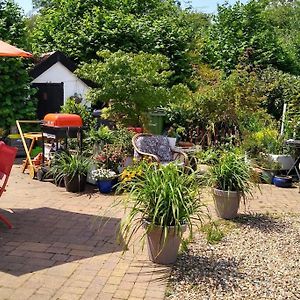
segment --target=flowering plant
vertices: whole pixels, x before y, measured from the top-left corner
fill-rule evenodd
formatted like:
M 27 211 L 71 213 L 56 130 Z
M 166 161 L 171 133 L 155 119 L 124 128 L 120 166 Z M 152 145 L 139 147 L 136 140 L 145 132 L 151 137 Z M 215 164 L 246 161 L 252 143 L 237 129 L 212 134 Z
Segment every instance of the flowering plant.
M 141 164 L 136 164 L 132 166 L 129 166 L 122 171 L 120 178 L 121 176 L 121 181 L 124 183 L 132 180 L 136 177 L 141 176 L 143 171 L 143 165 Z
M 108 169 L 100 168 L 99 169 L 93 170 L 92 173 L 92 179 L 95 180 L 101 180 L 112 179 L 116 177 L 116 173 L 113 171 Z
M 123 152 L 121 147 L 111 144 L 106 144 L 101 150 L 101 151 L 95 158 L 96 162 L 103 168 L 110 169 L 116 172 L 117 172 L 119 166 L 122 162 L 124 158 L 124 152 Z

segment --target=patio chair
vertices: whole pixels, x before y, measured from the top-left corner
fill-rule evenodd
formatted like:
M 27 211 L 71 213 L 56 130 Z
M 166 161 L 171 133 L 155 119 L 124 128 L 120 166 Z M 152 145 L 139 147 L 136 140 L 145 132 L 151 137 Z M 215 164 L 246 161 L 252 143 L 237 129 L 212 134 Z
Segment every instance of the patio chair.
M 1 141 L 0 144 L 0 197 L 1 197 L 4 191 L 7 184 L 8 180 L 14 161 L 17 152 L 17 148 L 8 146 L 5 143 Z M 2 221 L 7 227 L 11 229 L 12 227 L 11 223 L 3 216 L 0 215 L 0 221 Z
M 171 148 L 167 137 L 159 135 L 155 135 L 144 133 L 137 134 L 132 138 L 132 142 L 135 152 L 135 157 L 140 158 L 148 158 L 158 163 L 166 165 L 167 164 L 174 161 L 178 162 L 178 164 L 186 166 L 188 165 L 188 158 L 187 154 L 179 150 Z

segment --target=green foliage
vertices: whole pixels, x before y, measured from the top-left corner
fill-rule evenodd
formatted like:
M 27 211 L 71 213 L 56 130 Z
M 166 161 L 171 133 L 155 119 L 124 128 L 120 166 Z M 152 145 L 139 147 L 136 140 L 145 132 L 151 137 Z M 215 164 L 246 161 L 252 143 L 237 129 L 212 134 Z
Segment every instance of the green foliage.
M 81 154 L 72 154 L 65 152 L 58 152 L 60 153 L 56 153 L 54 157 L 51 161 L 50 170 L 49 169 L 49 174 L 53 175 L 56 182 L 58 182 L 63 179 L 64 176 L 69 176 L 72 178 L 79 175 L 87 175 L 88 170 L 91 164 L 91 160 Z
M 273 159 L 270 155 L 262 152 L 259 153 L 259 154 L 255 156 L 255 157 L 252 161 L 253 164 L 258 167 L 266 170 L 270 170 L 274 171 L 275 170 L 279 170 L 281 167 L 280 163 L 279 163 Z M 271 183 L 271 180 L 268 179 L 272 179 L 265 175 L 267 174 L 262 174 L 263 178 L 266 182 Z
M 166 166 L 161 166 L 154 164 L 149 164 L 144 162 L 142 170 L 139 176 L 135 176 L 129 181 L 123 181 L 120 187 L 123 190 L 129 191 L 129 198 L 124 198 L 121 200 L 125 205 L 128 210 L 128 214 L 126 218 L 122 219 L 120 231 L 126 243 L 128 244 L 136 230 L 142 226 L 142 222 L 147 222 L 146 232 L 149 232 L 157 226 L 161 226 L 163 230 L 163 241 L 165 241 L 168 235 L 168 230 L 169 226 L 175 226 L 175 233 L 182 237 L 183 232 L 182 225 L 186 224 L 192 235 L 195 224 L 195 220 L 202 222 L 204 205 L 200 201 L 198 192 L 199 186 L 194 173 L 190 174 L 185 173 L 183 169 L 173 164 L 169 164 Z
M 235 127 L 239 128 L 239 124 L 251 115 L 257 112 L 265 98 L 260 87 L 260 82 L 256 73 L 240 69 L 232 72 L 228 77 L 222 78 L 217 74 L 208 74 L 207 70 L 205 71 L 207 75 L 203 76 L 204 82 L 198 87 L 198 91 L 193 94 L 188 94 L 184 101 L 169 104 L 167 117 L 170 124 L 175 128 L 179 126 L 185 127 L 186 131 L 183 137 L 193 139 L 195 133 L 196 127 L 206 130 L 206 134 L 214 133 L 214 129 L 220 125 L 227 128 L 231 127 Z
M 61 112 L 64 113 L 76 114 L 80 116 L 81 117 L 83 121 L 83 125 L 87 127 L 89 129 L 94 127 L 96 123 L 95 117 L 94 119 L 91 112 L 91 111 L 87 106 L 81 103 L 77 103 L 76 100 L 71 97 L 72 98 L 67 99 L 65 103 L 61 108 Z
M 203 164 L 212 165 L 217 163 L 220 157 L 220 150 L 219 150 L 215 148 L 209 148 L 206 150 L 201 150 L 195 153 L 195 158 L 196 158 L 198 163 Z
M 164 1 L 156 0 L 129 1 L 125 0 L 67 0 L 63 1 L 57 0 L 52 0 L 49 6 L 41 10 L 41 14 L 37 19 L 32 35 L 34 52 L 42 53 L 56 50 L 60 50 L 75 60 L 88 62 L 97 57 L 96 53 L 100 50 L 109 50 L 113 52 L 120 50 L 138 53 L 139 51 L 163 54 L 169 58 L 171 67 L 174 72 L 173 82 L 178 82 L 183 80 L 190 74 L 191 70 L 187 54 L 189 43 L 193 36 L 187 17 L 188 13 L 181 9 L 177 1 L 169 0 Z
M 169 69 L 169 60 L 162 55 L 156 54 L 138 53 L 140 54 L 127 53 L 120 51 L 113 53 L 107 51 L 103 51 L 98 53 L 100 61 L 95 60 L 90 63 L 84 65 L 78 70 L 78 74 L 82 77 L 91 80 L 97 84 L 98 88 L 91 90 L 88 95 L 88 99 L 95 104 L 99 102 L 109 102 L 110 105 L 107 112 L 111 119 L 115 120 L 128 125 L 134 125 L 143 123 L 143 118 L 146 112 L 158 106 L 167 103 L 168 99 L 176 98 L 177 94 L 182 95 L 182 90 L 181 86 L 174 86 L 171 90 L 167 87 L 169 78 L 172 73 Z
M 226 4 L 218 6 L 218 12 L 211 27 L 210 26 L 203 50 L 203 54 L 205 61 L 209 62 L 212 66 L 224 70 L 228 75 L 241 61 L 248 65 L 259 67 L 264 67 L 268 65 L 272 65 L 279 68 L 288 68 L 285 64 L 283 50 L 280 46 L 274 29 L 266 19 L 263 13 L 267 5 L 266 1 L 249 0 L 246 5 L 238 1 L 233 5 Z
M 128 156 L 133 156 L 133 150 L 132 139 L 134 135 L 134 133 L 126 128 L 123 128 L 121 127 L 114 131 L 113 132 L 113 141 L 112 139 L 113 144 L 119 147 L 121 147 L 124 157 L 127 155 Z
M 107 144 L 112 143 L 113 139 L 113 132 L 106 126 L 100 126 L 97 131 L 95 128 L 91 128 L 87 135 L 86 141 L 89 146 L 94 144 L 103 145 Z
M 279 126 L 278 125 L 272 116 L 269 114 L 263 109 L 257 109 L 259 110 L 253 112 L 250 114 L 245 114 L 243 119 L 240 120 L 239 125 L 239 126 L 242 136 L 247 135 L 250 133 L 261 131 L 267 128 L 276 128 Z
M 215 244 L 219 242 L 223 239 L 224 235 L 224 233 L 219 226 L 218 226 L 213 222 L 211 223 L 205 224 L 201 229 L 202 232 L 206 234 L 206 238 L 208 243 L 211 244 Z
M 243 149 L 252 157 L 257 157 L 259 154 L 261 152 L 269 154 L 281 154 L 283 150 L 283 137 L 279 135 L 278 131 L 270 128 L 266 128 L 259 131 L 250 133 L 245 135 L 242 145 Z
M 209 186 L 226 191 L 236 191 L 240 192 L 243 197 L 247 194 L 251 194 L 253 175 L 254 175 L 249 164 L 245 160 L 242 156 L 231 151 L 225 151 L 221 156 L 218 162 L 209 168 L 204 181 Z
M 1 113 L 0 126 L 6 129 L 15 124 L 16 119 L 35 119 L 36 102 L 30 97 L 34 94 L 34 90 L 30 88 L 30 80 L 24 63 L 22 59 L 14 58 L 8 58 L 0 57 L 0 72 L 1 76 L 0 89 L 0 109 Z M 0 39 L 13 44 L 18 47 L 26 47 L 26 32 L 24 20 L 20 9 L 13 1 L 7 0 L 0 2 Z
M 300 77 L 271 68 L 268 68 L 261 72 L 260 72 L 259 76 L 261 83 L 261 92 L 265 95 L 265 99 L 262 106 L 266 109 L 268 113 L 275 117 L 278 121 L 281 118 L 283 109 L 283 103 L 293 103 L 299 99 L 300 89 Z
M 114 148 L 120 149 L 123 159 L 127 156 L 132 156 L 133 154 L 132 138 L 134 133 L 125 128 L 120 127 L 115 130 L 111 130 L 106 126 L 100 126 L 97 130 L 93 128 L 89 131 L 85 140 L 85 144 L 89 150 L 92 146 L 94 154 L 98 154 L 107 144 L 111 144 Z
M 33 8 L 36 9 L 42 8 L 45 7 L 50 7 L 52 5 L 52 1 L 50 0 L 32 0 Z
M 299 75 L 300 73 L 300 54 L 299 50 L 300 44 L 300 4 L 299 0 L 293 1 L 284 1 L 279 0 L 275 1 L 271 1 L 266 10 L 264 14 L 266 20 L 274 29 L 280 45 L 282 47 L 285 54 L 285 60 L 288 64 L 285 69 L 287 71 Z

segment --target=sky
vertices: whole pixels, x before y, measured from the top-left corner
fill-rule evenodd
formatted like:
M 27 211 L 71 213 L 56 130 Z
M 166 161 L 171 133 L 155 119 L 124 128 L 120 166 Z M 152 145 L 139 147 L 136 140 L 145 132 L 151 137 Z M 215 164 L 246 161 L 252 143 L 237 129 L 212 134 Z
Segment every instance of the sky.
M 190 2 L 194 8 L 200 11 L 208 13 L 212 13 L 216 12 L 217 4 L 221 4 L 225 2 L 225 0 L 191 0 Z M 26 12 L 24 13 L 28 13 L 32 8 L 32 1 L 30 0 L 15 0 L 23 9 Z M 228 2 L 231 4 L 235 3 L 237 1 L 235 0 L 229 0 Z M 246 2 L 246 0 L 242 0 L 241 2 Z

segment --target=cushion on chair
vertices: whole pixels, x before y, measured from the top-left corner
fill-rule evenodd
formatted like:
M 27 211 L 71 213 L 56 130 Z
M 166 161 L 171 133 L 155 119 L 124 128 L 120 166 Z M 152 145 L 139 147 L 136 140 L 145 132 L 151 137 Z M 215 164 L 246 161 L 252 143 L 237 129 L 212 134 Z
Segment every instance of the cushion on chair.
M 160 161 L 169 162 L 173 160 L 172 150 L 171 149 L 167 137 L 158 135 L 160 136 L 141 136 L 137 138 L 136 143 L 137 148 L 141 151 L 147 153 L 156 155 L 159 159 Z

